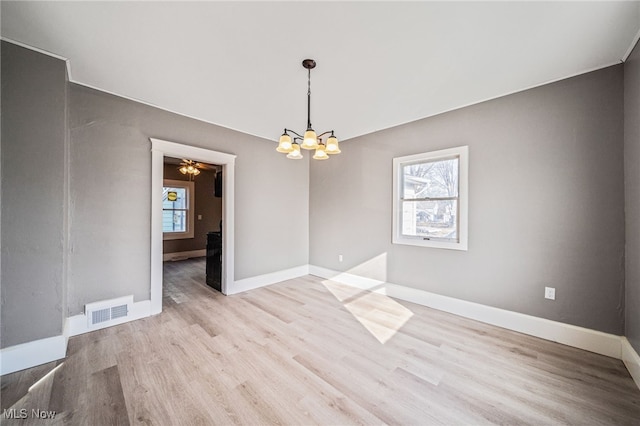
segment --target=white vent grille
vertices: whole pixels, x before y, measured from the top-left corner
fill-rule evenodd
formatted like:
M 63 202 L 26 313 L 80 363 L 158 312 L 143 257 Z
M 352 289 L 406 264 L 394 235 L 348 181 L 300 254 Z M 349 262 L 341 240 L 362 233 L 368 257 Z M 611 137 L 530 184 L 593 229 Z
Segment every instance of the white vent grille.
M 128 314 L 128 308 L 126 304 L 124 305 L 113 307 L 111 309 L 111 319 L 121 318 L 122 317 L 126 317 Z
M 129 315 L 130 307 L 133 303 L 133 296 L 128 296 L 126 297 L 99 302 L 98 302 L 85 305 L 85 315 L 86 313 L 89 328 L 103 327 L 122 322 L 123 321 L 116 321 Z
M 91 312 L 92 315 L 91 324 L 95 324 L 107 321 L 111 319 L 110 312 L 110 308 L 100 310 Z

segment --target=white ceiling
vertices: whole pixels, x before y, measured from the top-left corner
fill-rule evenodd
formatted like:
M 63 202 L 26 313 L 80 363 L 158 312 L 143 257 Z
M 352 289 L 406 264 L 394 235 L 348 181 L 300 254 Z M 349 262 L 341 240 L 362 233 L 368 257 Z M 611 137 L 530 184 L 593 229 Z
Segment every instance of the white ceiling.
M 300 64 L 304 58 L 314 58 L 318 64 L 312 75 L 312 122 L 316 131 L 333 130 L 343 140 L 621 62 L 637 38 L 640 27 L 640 2 L 266 2 L 1 2 L 2 37 L 69 58 L 73 81 L 264 138 L 276 140 L 285 126 L 303 132 L 306 125 L 306 70 Z

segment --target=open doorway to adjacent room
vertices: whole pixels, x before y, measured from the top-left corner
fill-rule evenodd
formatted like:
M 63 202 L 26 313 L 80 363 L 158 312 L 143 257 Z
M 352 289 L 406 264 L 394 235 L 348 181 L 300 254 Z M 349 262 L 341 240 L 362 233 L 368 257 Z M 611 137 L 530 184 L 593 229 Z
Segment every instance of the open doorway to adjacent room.
M 164 270 L 170 269 L 174 272 L 179 269 L 189 274 L 189 280 L 195 284 L 204 283 L 221 292 L 222 269 L 222 166 L 180 158 L 165 156 L 163 168 L 163 193 L 162 197 L 163 211 L 162 217 Z
M 224 294 L 234 293 L 234 197 L 235 155 L 210 150 L 158 139 L 150 138 L 152 145 L 151 245 L 151 274 L 150 279 L 151 315 L 162 312 L 163 296 L 163 271 L 164 261 L 183 259 L 200 258 L 205 268 L 199 280 Z M 193 166 L 187 160 L 200 164 L 199 171 L 191 177 L 179 170 L 184 164 Z M 198 203 L 198 192 L 209 193 L 203 197 L 207 199 L 204 204 Z M 169 200 L 169 191 L 176 202 L 164 203 L 165 198 Z M 211 256 L 210 270 L 206 270 L 206 259 Z M 197 183 L 204 173 L 208 182 Z M 186 193 L 193 192 L 191 199 Z M 181 196 L 183 202 L 177 202 Z M 207 284 L 207 275 L 211 276 Z M 200 244 L 196 246 L 189 243 Z

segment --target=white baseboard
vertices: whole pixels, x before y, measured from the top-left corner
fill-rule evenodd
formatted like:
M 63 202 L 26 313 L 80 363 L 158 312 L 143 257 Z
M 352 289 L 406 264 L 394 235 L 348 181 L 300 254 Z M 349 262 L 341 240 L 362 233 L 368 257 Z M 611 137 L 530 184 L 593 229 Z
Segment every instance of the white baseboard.
M 62 335 L 51 337 L 9 347 L 0 350 L 0 375 L 7 374 L 65 358 L 69 337 L 132 321 L 150 316 L 150 300 L 133 303 L 130 314 L 126 317 L 111 321 L 108 325 L 88 327 L 86 315 L 82 314 L 67 318 L 65 324 L 64 330 Z
M 4 348 L 0 352 L 0 375 L 4 375 L 43 364 L 61 359 L 66 356 L 67 340 L 64 335 L 59 335 L 51 337 L 37 340 Z
M 232 286 L 227 286 L 227 295 L 239 293 L 291 279 L 301 277 L 309 274 L 309 265 L 302 265 L 297 267 L 244 279 L 235 281 Z
M 181 252 L 167 253 L 163 253 L 163 261 L 168 261 L 183 260 L 191 258 L 204 257 L 206 256 L 206 249 L 202 249 L 198 250 L 186 251 Z
M 625 336 L 621 338 L 622 344 L 622 359 L 624 363 L 636 384 L 640 389 L 640 356 L 631 345 Z
M 421 290 L 380 281 L 310 265 L 309 273 L 316 276 L 382 294 L 399 299 L 426 306 L 511 330 L 534 336 L 618 359 L 622 359 L 621 337 L 611 334 L 506 310 L 479 304 L 436 294 Z
M 65 328 L 68 337 L 70 337 L 105 328 L 117 325 L 151 316 L 151 307 L 150 300 L 146 300 L 144 301 L 136 302 L 131 305 L 131 309 L 128 316 L 110 321 L 106 324 L 102 325 L 98 324 L 89 328 L 86 314 L 81 314 L 66 318 Z

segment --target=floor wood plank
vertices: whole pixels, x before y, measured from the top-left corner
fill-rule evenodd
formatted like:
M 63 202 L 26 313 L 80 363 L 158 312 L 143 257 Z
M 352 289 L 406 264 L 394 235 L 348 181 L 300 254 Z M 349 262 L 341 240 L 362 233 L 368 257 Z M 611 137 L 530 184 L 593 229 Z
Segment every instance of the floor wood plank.
M 3 424 L 159 424 L 423 424 L 640 425 L 640 393 L 621 361 L 474 321 L 311 276 L 303 277 L 227 297 L 204 285 L 204 261 L 199 259 L 165 263 L 163 309 L 160 315 L 70 338 L 66 360 L 2 376 L 2 409 L 51 410 L 58 412 L 53 420 L 2 418 Z

